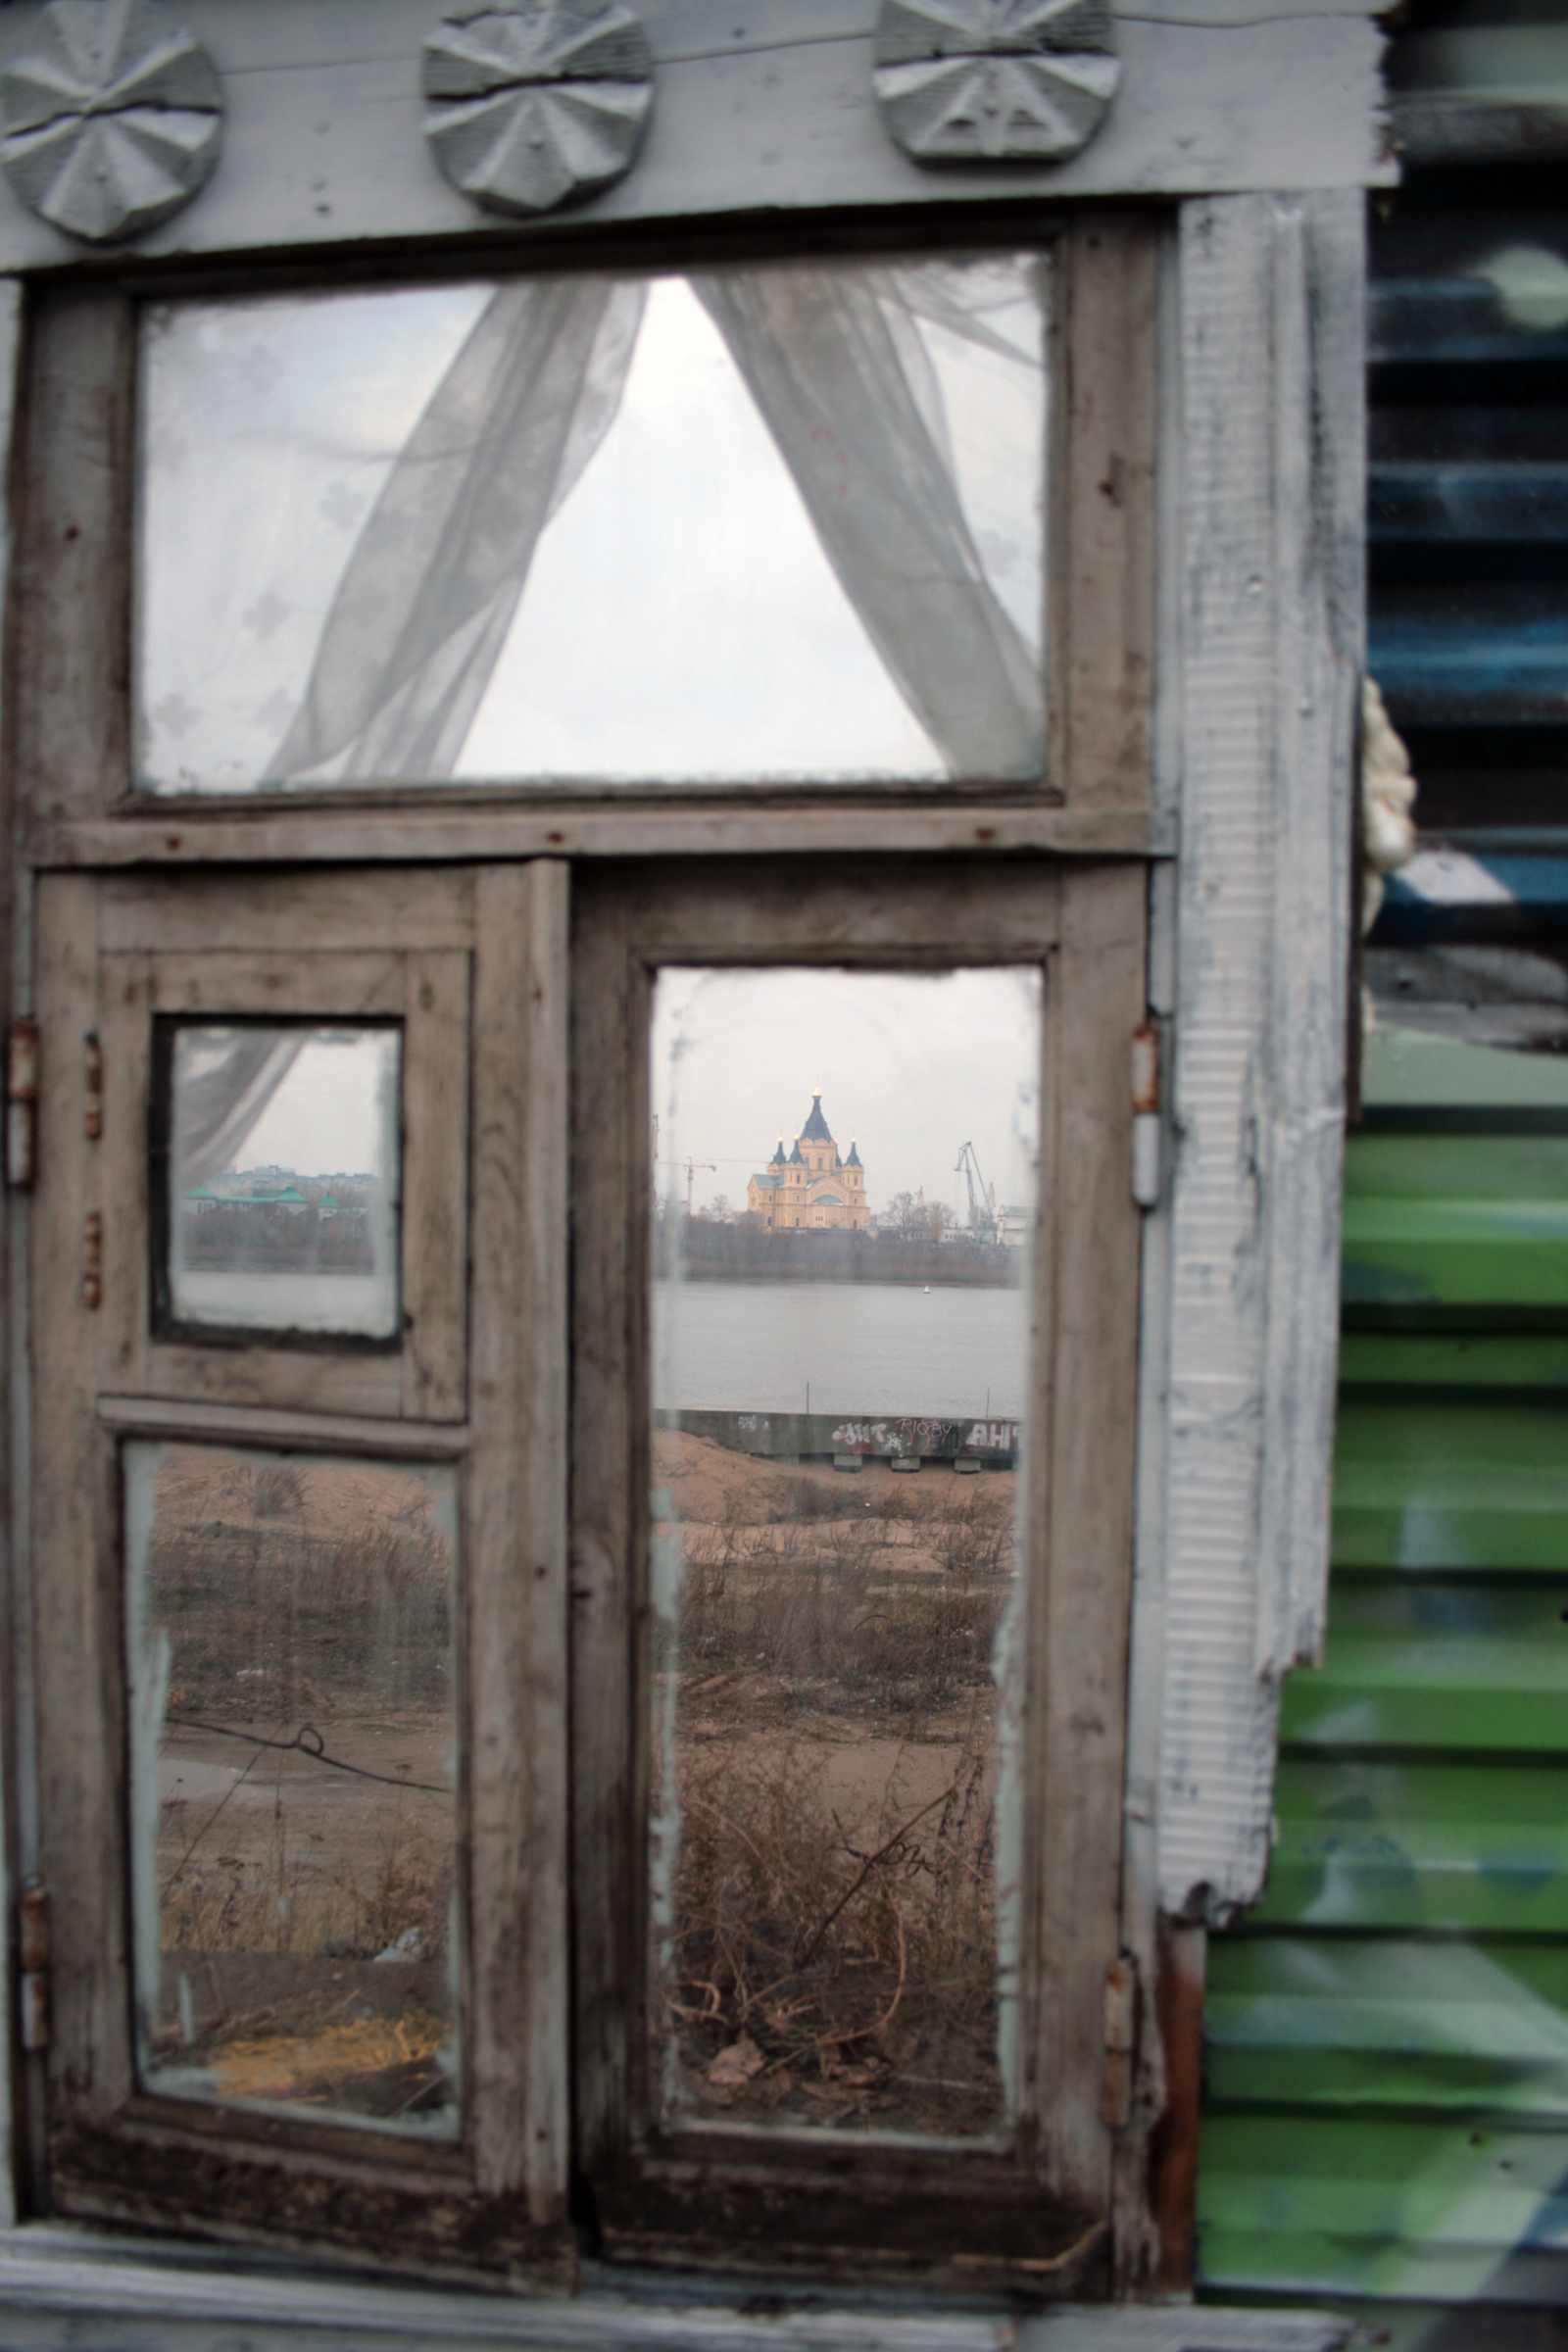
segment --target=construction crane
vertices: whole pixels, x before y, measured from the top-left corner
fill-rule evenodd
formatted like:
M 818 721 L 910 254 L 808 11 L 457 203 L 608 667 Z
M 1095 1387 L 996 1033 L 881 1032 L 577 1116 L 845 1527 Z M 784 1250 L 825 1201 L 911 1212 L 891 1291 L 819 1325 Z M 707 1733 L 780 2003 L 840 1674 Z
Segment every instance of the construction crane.
M 687 1178 L 687 1214 L 689 1221 L 693 1214 L 694 1181 L 696 1172 L 700 1169 L 706 1172 L 717 1172 L 716 1163 L 698 1163 L 689 1157 L 685 1163 Z
M 995 1190 L 986 1186 L 972 1142 L 966 1142 L 961 1147 L 955 1172 L 965 1175 L 968 1194 L 969 1229 L 975 1237 L 995 1238 L 997 1223 Z

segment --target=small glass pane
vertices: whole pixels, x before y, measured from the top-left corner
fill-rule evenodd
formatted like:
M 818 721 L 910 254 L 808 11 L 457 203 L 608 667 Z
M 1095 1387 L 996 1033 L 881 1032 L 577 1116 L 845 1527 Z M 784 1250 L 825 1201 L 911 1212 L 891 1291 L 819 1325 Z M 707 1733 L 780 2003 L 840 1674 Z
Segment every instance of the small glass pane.
M 144 790 L 232 792 L 377 781 L 1034 779 L 1044 768 L 1042 656 L 1046 274 L 1038 254 L 753 267 L 651 277 L 576 275 L 343 295 L 154 306 L 146 313 L 139 562 L 138 774 Z
M 453 1884 L 455 1847 L 452 1625 L 457 1495 L 451 1470 L 135 1441 L 124 1447 L 135 1977 L 140 2074 L 147 2087 L 173 2095 L 295 2109 L 426 2132 L 454 2131 L 458 2112 Z
M 166 1317 L 181 1325 L 392 1339 L 399 1333 L 400 1031 L 392 1027 L 180 1023 L 168 1029 L 170 1126 Z
M 652 2074 L 663 2118 L 969 2139 L 1004 2133 L 1012 2108 L 1020 1899 L 1018 1493 L 1030 1378 L 1042 980 L 1037 969 L 960 970 L 938 976 L 667 968 L 657 979 L 652 1069 L 656 1131 L 651 1943 Z

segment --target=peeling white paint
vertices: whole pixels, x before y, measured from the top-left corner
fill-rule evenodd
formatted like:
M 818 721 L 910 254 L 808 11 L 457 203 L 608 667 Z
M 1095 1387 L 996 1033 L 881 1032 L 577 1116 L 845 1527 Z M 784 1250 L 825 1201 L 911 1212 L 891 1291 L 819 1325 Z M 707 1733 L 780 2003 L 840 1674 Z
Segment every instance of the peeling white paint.
M 1182 818 L 1173 1121 L 1175 1140 L 1164 1507 L 1164 1671 L 1157 1801 L 1159 1904 L 1169 1914 L 1214 1921 L 1256 1897 L 1266 1869 L 1279 1690 L 1286 1671 L 1318 1652 L 1325 1600 L 1336 1345 L 1351 762 L 1359 687 L 1362 230 L 1357 197 L 1225 197 L 1184 206 L 1180 237 L 1182 326 Z

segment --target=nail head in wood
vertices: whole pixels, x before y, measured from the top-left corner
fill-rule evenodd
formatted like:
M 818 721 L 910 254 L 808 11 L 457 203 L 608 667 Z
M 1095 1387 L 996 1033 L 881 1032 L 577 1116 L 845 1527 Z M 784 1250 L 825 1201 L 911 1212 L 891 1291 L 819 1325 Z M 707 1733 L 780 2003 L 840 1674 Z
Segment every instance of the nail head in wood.
M 99 1140 L 102 1131 L 103 1066 L 102 1049 L 96 1031 L 89 1031 L 84 1040 L 84 1129 L 88 1140 Z

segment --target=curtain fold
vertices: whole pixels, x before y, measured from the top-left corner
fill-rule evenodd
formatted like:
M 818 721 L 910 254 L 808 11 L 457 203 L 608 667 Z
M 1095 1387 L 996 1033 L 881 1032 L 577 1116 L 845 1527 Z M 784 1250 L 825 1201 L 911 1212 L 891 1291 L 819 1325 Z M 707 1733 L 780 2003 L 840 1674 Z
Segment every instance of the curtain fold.
M 286 782 L 340 773 L 393 780 L 450 776 L 505 643 L 541 534 L 614 421 L 646 298 L 641 283 L 585 277 L 524 279 L 498 289 L 455 359 L 395 464 L 360 537 L 327 616 L 302 705 L 274 757 L 268 780 Z
M 381 491 L 332 601 L 303 702 L 268 772 L 270 782 L 441 778 L 452 774 L 507 638 L 540 537 L 612 427 L 630 367 L 646 295 L 640 282 L 543 277 L 499 288 L 442 380 Z M 963 511 L 939 380 L 915 321 L 921 317 L 1008 358 L 1022 357 L 962 297 L 965 274 L 939 267 L 904 269 L 760 268 L 692 274 L 689 283 L 718 329 L 790 472 L 827 559 L 891 678 L 956 778 L 1029 778 L 1044 764 L 1044 701 L 1039 662 L 988 582 Z
M 172 1112 L 174 1200 L 231 1164 L 292 1067 L 306 1041 L 307 1032 L 240 1028 L 224 1031 L 205 1029 L 200 1033 L 200 1062 L 177 1072 Z
M 909 308 L 890 273 L 795 267 L 693 274 L 690 282 L 723 337 L 790 470 L 829 561 L 894 682 L 956 777 L 1006 778 L 1039 774 L 1045 751 L 1040 666 L 986 578 L 963 512 L 951 457 L 926 418 L 931 390 L 907 372 L 889 317 Z

